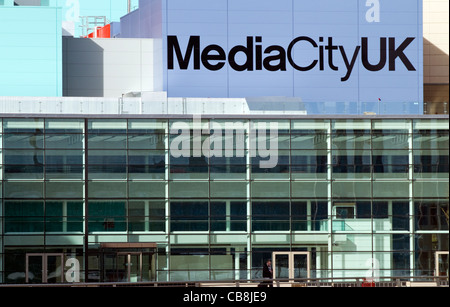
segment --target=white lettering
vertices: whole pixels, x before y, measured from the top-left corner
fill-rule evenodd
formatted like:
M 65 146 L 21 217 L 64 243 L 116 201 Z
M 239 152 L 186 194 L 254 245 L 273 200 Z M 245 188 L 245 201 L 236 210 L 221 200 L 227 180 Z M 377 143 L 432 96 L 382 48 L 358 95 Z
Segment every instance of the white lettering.
M 367 0 L 366 5 L 366 7 L 370 7 L 366 14 L 366 18 L 367 22 L 372 23 L 374 22 L 379 23 L 381 18 L 380 17 L 380 4 L 379 0 Z

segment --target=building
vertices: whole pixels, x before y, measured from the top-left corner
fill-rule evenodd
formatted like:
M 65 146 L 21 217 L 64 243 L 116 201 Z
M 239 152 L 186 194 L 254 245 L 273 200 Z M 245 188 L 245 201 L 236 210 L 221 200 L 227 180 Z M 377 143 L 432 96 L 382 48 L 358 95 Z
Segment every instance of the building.
M 52 2 L 48 6 L 0 7 L 0 15 L 29 9 L 40 15 L 49 10 L 57 17 L 50 27 L 39 26 L 59 43 L 45 46 L 57 52 L 48 62 L 57 67 L 51 75 L 61 81 L 49 83 L 49 93 L 34 92 L 32 78 L 11 94 L 0 85 L 1 146 L 0 283 L 27 283 L 243 280 L 261 278 L 265 259 L 273 259 L 276 278 L 369 278 L 379 279 L 448 276 L 449 140 L 448 115 L 430 113 L 424 99 L 425 92 L 438 96 L 427 81 L 445 88 L 445 79 L 430 81 L 428 65 L 434 65 L 423 34 L 424 12 L 421 1 L 348 1 L 337 16 L 334 1 L 277 1 L 276 11 L 272 1 L 258 1 L 259 10 L 254 10 L 254 1 L 208 1 L 140 0 L 138 9 L 130 11 L 126 1 L 106 1 L 104 15 L 112 16 L 112 4 L 122 8 L 123 16 L 110 24 L 107 32 L 94 27 L 93 38 L 62 36 L 69 27 L 60 3 Z M 80 1 L 80 11 L 96 13 Z M 31 64 L 29 76 L 40 69 Z M 9 43 L 0 48 L 10 55 Z

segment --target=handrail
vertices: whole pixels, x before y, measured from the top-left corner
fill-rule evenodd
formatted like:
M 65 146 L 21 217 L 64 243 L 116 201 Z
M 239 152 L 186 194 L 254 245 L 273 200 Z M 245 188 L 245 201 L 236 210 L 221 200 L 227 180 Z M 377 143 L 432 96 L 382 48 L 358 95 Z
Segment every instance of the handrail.
M 239 280 L 207 281 L 182 281 L 162 282 L 152 281 L 131 283 L 125 282 L 84 283 L 38 284 L 0 284 L 0 288 L 29 287 L 212 287 L 216 286 L 239 287 L 256 287 L 263 282 L 266 285 L 270 284 L 274 287 L 291 286 L 320 287 L 324 286 L 333 287 L 362 287 L 366 286 L 377 287 L 411 287 L 416 283 L 425 286 L 428 282 L 428 286 L 445 287 L 449 287 L 449 276 L 430 276 L 408 277 L 402 276 L 400 277 L 381 277 L 379 281 L 373 281 L 365 277 L 349 277 L 327 278 L 297 278 L 291 279 L 287 278 L 277 279 L 243 279 Z

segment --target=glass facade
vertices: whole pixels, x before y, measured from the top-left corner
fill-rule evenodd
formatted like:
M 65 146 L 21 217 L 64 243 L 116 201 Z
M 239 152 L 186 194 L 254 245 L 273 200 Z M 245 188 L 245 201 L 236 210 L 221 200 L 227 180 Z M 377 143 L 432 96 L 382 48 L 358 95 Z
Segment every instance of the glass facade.
M 1 177 L 0 230 L 0 283 L 60 282 L 69 269 L 65 260 L 76 259 L 80 263 L 81 281 L 171 281 L 226 280 L 261 278 L 264 260 L 275 257 L 278 277 L 288 273 L 287 256 L 293 255 L 294 277 L 309 276 L 313 278 L 366 277 L 369 270 L 380 277 L 448 275 L 449 209 L 449 118 L 349 118 L 341 119 L 304 117 L 287 119 L 204 119 L 198 122 L 185 118 L 134 119 L 58 118 L 2 118 L 0 134 Z M 261 167 L 263 149 L 270 146 L 277 148 L 277 165 L 271 169 Z M 253 137 L 250 127 L 268 127 L 276 122 L 276 138 L 268 130 Z M 252 155 L 252 144 L 259 146 L 259 155 Z M 115 244 L 113 249 L 104 244 Z

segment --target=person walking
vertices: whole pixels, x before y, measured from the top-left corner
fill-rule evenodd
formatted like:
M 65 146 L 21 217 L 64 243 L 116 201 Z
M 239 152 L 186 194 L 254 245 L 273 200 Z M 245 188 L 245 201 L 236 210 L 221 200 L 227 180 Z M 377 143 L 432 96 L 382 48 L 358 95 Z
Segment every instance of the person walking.
M 273 287 L 272 278 L 273 280 L 273 273 L 272 264 L 270 259 L 268 259 L 264 265 L 263 270 L 263 278 L 266 279 L 270 279 L 270 281 L 264 281 L 262 284 L 263 287 Z

